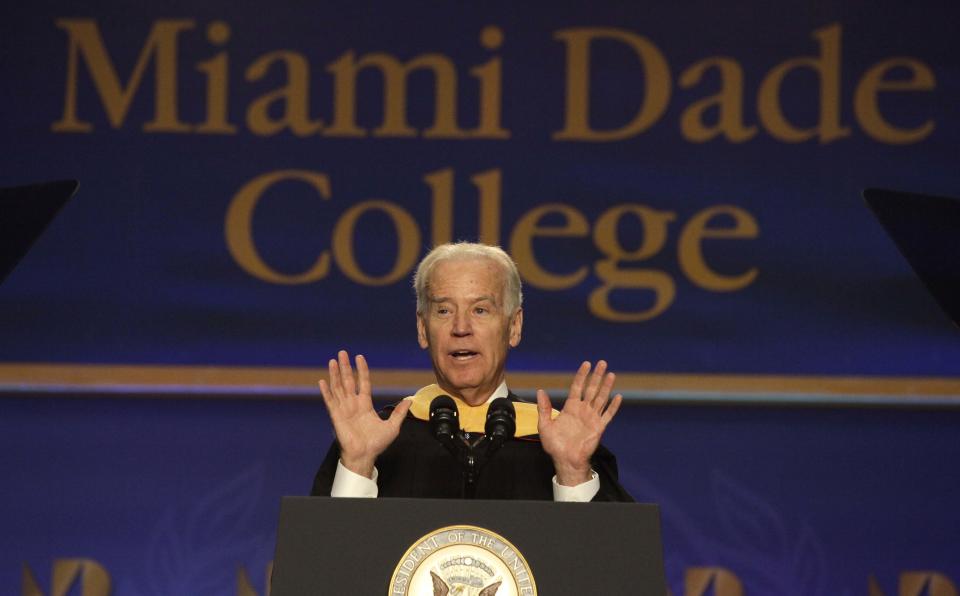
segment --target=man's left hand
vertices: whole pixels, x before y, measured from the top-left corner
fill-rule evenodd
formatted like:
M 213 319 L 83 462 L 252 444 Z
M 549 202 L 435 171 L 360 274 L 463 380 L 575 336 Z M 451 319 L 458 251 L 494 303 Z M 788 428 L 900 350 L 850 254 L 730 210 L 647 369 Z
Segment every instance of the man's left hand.
M 591 476 L 590 458 L 598 447 L 602 434 L 622 403 L 622 395 L 618 394 L 610 401 L 609 397 L 615 378 L 614 373 L 606 373 L 607 363 L 601 359 L 591 373 L 591 362 L 583 362 L 574 378 L 566 401 L 559 415 L 553 419 L 551 415 L 552 409 L 549 397 L 545 391 L 537 390 L 538 417 L 538 429 L 544 451 L 553 459 L 558 483 L 565 486 L 574 486 L 590 480 Z

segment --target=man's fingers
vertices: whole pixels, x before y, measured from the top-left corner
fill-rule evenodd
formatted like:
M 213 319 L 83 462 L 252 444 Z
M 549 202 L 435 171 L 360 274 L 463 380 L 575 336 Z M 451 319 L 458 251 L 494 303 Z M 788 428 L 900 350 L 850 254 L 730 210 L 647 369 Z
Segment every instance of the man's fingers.
M 338 398 L 343 397 L 343 387 L 341 382 L 339 364 L 335 359 L 330 359 L 328 362 L 328 366 L 329 384 L 332 394 Z
M 597 392 L 603 379 L 603 375 L 606 370 L 607 364 L 604 360 L 599 360 L 590 377 L 586 390 L 583 396 L 583 401 L 592 402 L 597 395 Z
M 371 395 L 371 388 L 369 371 L 367 363 L 363 355 L 357 355 L 356 358 L 359 386 L 359 393 L 362 395 L 367 396 Z
M 538 423 L 538 429 L 542 429 L 545 425 L 550 423 L 552 416 L 552 406 L 549 397 L 545 391 L 538 388 L 537 395 Z
M 604 378 L 603 382 L 598 391 L 591 404 L 594 411 L 598 413 L 601 413 L 608 401 L 615 379 L 615 373 L 607 373 Z
M 412 400 L 403 400 L 397 404 L 389 416 L 388 422 L 398 429 L 404 420 L 412 404 Z
M 616 394 L 605 411 L 602 413 L 601 420 L 604 427 L 606 427 L 616 414 L 622 404 L 623 398 L 621 394 Z
M 341 382 L 348 396 L 353 396 L 356 392 L 356 384 L 354 379 L 353 372 L 348 353 L 344 350 L 338 351 L 338 359 L 341 375 Z
M 318 383 L 320 392 L 325 403 L 329 410 L 332 406 L 336 405 L 336 399 L 329 387 L 325 381 L 321 379 Z
M 582 392 L 587 375 L 590 370 L 591 363 L 585 360 L 580 366 L 572 381 L 567 401 L 574 400 L 580 400 L 582 396 Z

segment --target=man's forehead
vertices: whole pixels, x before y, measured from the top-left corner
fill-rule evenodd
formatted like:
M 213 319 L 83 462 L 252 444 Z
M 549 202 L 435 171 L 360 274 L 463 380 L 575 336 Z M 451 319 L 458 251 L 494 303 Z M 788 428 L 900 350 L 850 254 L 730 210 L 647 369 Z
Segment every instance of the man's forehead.
M 437 303 L 456 301 L 459 298 L 471 303 L 485 301 L 489 301 L 494 303 L 498 303 L 498 297 L 494 294 L 483 294 L 469 295 L 456 297 L 449 295 L 431 294 L 429 297 L 430 302 Z
M 498 299 L 505 289 L 506 281 L 504 274 L 499 266 L 495 262 L 485 259 L 475 259 L 471 260 L 450 260 L 439 263 L 431 273 L 427 285 L 428 293 L 432 301 L 441 296 L 448 298 L 456 294 L 476 298 Z

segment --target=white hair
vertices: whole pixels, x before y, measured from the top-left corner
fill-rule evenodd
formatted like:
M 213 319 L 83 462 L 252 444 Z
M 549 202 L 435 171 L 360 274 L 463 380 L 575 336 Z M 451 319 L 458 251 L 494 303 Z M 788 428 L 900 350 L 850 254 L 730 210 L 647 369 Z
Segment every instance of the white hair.
M 518 270 L 514 261 L 504 250 L 497 246 L 466 242 L 442 244 L 432 249 L 419 264 L 412 280 L 417 300 L 417 313 L 421 315 L 425 313 L 429 304 L 429 282 L 434 269 L 439 263 L 447 261 L 487 260 L 495 263 L 502 271 L 504 280 L 503 299 L 506 314 L 511 317 L 522 305 L 522 286 Z

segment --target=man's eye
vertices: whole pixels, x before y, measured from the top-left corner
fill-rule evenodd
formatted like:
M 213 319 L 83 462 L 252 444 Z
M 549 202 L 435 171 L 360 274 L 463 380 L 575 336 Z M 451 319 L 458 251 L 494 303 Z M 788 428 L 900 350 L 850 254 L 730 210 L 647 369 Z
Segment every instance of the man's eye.
M 485 314 L 489 312 L 487 308 L 485 307 L 476 307 L 474 311 L 478 314 Z
M 440 307 L 436 309 L 437 314 L 439 314 L 444 315 L 449 313 L 449 309 L 445 307 Z

